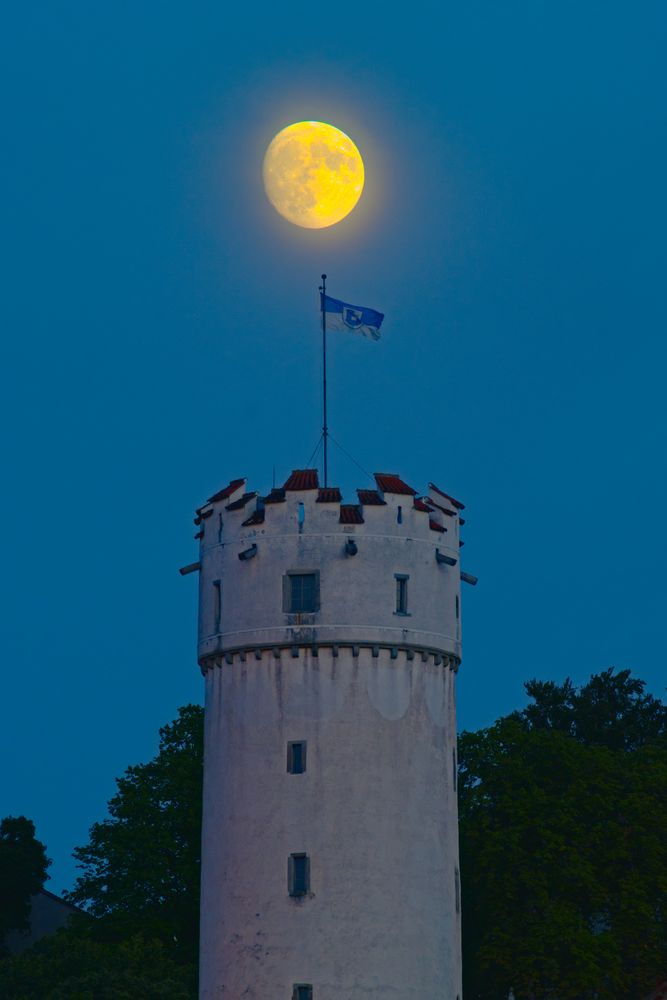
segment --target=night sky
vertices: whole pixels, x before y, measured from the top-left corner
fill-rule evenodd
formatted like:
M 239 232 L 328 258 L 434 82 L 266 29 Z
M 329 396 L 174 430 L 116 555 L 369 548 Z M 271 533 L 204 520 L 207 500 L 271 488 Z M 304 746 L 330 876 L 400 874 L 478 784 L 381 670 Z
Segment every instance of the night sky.
M 330 295 L 386 313 L 379 344 L 339 333 L 330 339 L 331 433 L 365 470 L 397 472 L 422 493 L 430 480 L 466 503 L 462 566 L 481 580 L 463 593 L 464 655 L 459 684 L 460 728 L 480 727 L 524 703 L 524 679 L 583 679 L 610 666 L 632 668 L 660 696 L 665 686 L 667 483 L 665 460 L 666 79 L 667 8 L 660 2 L 442 2 L 389 8 L 385 5 L 66 2 L 14 5 L 5 15 L 2 45 L 4 242 L 2 269 L 2 647 L 0 815 L 29 815 L 54 862 L 48 888 L 57 892 L 73 884 L 72 850 L 103 815 L 117 776 L 156 751 L 158 728 L 204 692 L 195 657 L 196 575 L 180 578 L 177 568 L 197 558 L 192 513 L 209 495 L 239 475 L 263 493 L 307 462 L 321 432 L 318 278 L 326 270 Z M 352 215 L 332 229 L 302 230 L 280 218 L 262 193 L 261 164 L 265 147 L 280 127 L 304 118 L 331 122 L 352 136 L 365 159 L 367 188 Z M 347 494 L 373 483 L 334 446 L 330 480 Z

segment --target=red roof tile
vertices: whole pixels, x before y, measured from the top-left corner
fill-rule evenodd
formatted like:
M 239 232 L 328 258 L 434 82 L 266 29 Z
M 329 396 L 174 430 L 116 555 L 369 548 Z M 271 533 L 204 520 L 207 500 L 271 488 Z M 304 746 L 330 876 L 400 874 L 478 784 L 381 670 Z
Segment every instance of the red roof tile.
M 242 524 L 243 527 L 248 526 L 258 525 L 264 523 L 265 518 L 265 514 L 263 509 L 256 509 Z
M 460 510 L 465 509 L 465 505 L 451 496 L 445 493 L 432 483 L 429 483 L 429 488 L 435 490 L 438 494 L 446 499 L 455 507 Z
M 339 523 L 346 524 L 360 524 L 364 523 L 364 520 L 360 506 L 355 504 L 341 504 L 340 511 Z
M 319 488 L 318 493 L 317 502 L 320 503 L 336 502 L 340 503 L 342 499 L 341 490 L 337 487 L 328 487 L 324 488 Z
M 223 489 L 209 498 L 208 502 L 211 503 L 217 502 L 228 498 L 232 494 L 245 483 L 245 479 L 241 478 L 232 481 Z
M 410 487 L 395 474 L 383 473 L 375 473 L 374 475 L 379 490 L 383 493 L 411 495 L 415 496 L 417 491 Z
M 440 524 L 436 521 L 430 518 L 429 525 L 430 529 L 440 532 L 445 532 L 446 530 L 444 526 Z
M 214 512 L 213 508 L 207 505 L 203 505 L 205 506 L 197 509 L 196 513 L 196 517 L 194 519 L 194 524 L 198 525 L 205 519 L 211 516 Z
M 413 506 L 416 510 L 429 513 L 434 509 L 422 499 L 418 498 L 415 498 Z
M 252 499 L 257 496 L 257 491 L 254 492 L 246 493 L 239 499 L 226 506 L 226 511 L 232 511 L 241 509 Z
M 273 487 L 270 494 L 263 498 L 265 504 L 270 504 L 284 502 L 286 498 L 284 488 L 277 488 Z
M 358 489 L 357 492 L 360 503 L 365 506 L 378 505 L 386 505 L 386 501 L 382 498 L 377 490 L 367 489 Z
M 318 477 L 318 473 L 316 469 L 307 469 L 305 470 L 294 470 L 284 485 L 284 490 L 296 491 L 300 491 L 317 489 L 319 484 Z
M 433 505 L 433 506 L 447 515 L 453 517 L 457 516 L 456 512 L 448 508 L 444 507 L 429 497 L 427 501 Z

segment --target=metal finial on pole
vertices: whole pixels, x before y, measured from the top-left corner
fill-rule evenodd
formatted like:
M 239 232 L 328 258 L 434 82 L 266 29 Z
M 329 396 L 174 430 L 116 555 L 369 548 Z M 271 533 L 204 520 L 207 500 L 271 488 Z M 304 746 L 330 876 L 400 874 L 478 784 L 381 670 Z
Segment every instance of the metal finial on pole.
M 327 410 L 327 382 L 326 353 L 326 312 L 325 307 L 326 285 L 326 274 L 322 274 L 322 285 L 320 286 L 322 321 L 323 355 L 323 464 L 324 486 L 328 487 L 328 433 Z

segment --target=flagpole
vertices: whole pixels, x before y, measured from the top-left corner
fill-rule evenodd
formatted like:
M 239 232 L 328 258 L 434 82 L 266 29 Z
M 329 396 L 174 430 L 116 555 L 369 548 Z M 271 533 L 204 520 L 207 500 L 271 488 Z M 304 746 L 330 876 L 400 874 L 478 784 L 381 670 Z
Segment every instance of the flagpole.
M 326 315 L 325 306 L 326 284 L 326 274 L 322 274 L 322 284 L 320 288 L 321 298 L 322 326 L 323 368 L 323 461 L 324 487 L 328 487 L 328 434 L 327 411 L 327 371 L 326 362 L 327 358 L 326 351 Z

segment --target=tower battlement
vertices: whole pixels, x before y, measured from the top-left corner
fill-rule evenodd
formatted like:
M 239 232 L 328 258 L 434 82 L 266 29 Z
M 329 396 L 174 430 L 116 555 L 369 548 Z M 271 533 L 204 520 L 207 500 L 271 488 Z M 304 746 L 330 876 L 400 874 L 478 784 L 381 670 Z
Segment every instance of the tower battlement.
M 461 514 L 464 505 L 431 482 L 422 496 L 395 474 L 375 473 L 376 489 L 358 489 L 356 503 L 344 503 L 338 487 L 320 487 L 316 470 L 294 470 L 283 486 L 264 495 L 249 489 L 246 478 L 233 480 L 195 512 L 200 544 L 200 605 L 198 658 L 203 671 L 221 661 L 271 648 L 276 655 L 288 649 L 349 646 L 398 651 L 431 655 L 456 668 L 461 656 L 460 583 Z

